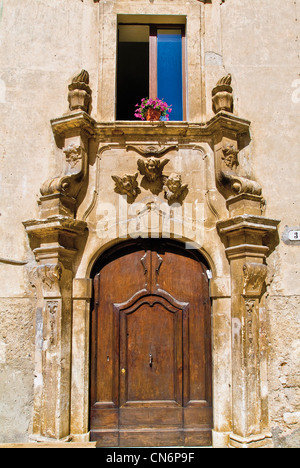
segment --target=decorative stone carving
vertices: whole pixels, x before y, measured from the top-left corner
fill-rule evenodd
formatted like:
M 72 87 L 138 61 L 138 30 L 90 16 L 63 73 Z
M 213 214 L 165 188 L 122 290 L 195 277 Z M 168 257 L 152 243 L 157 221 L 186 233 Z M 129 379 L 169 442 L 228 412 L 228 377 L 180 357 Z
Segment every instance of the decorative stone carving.
M 231 169 L 236 169 L 239 163 L 238 161 L 238 157 L 239 151 L 233 146 L 235 145 L 228 145 L 223 148 L 223 154 L 221 157 L 225 164 L 225 165 Z
M 56 315 L 59 305 L 59 301 L 47 301 L 48 322 L 49 324 L 49 341 L 52 346 L 55 342 L 56 328 Z
M 46 264 L 40 265 L 34 268 L 31 275 L 32 279 L 32 285 L 37 286 L 37 281 L 41 281 L 44 287 L 48 290 L 56 289 L 53 287 L 59 287 L 59 283 L 61 278 L 62 272 L 62 267 L 60 263 L 55 264 Z
M 88 170 L 88 156 L 82 145 L 72 143 L 63 149 L 66 159 L 66 167 L 64 175 L 52 178 L 44 182 L 40 190 L 42 197 L 40 203 L 43 209 L 47 211 L 54 195 L 59 196 L 59 203 L 63 206 L 57 214 L 62 214 L 73 215 L 76 208 L 77 198 Z M 46 211 L 47 215 L 51 213 Z
M 76 145 L 72 144 L 63 150 L 66 156 L 66 160 L 69 165 L 71 169 L 75 168 L 78 163 L 82 158 L 82 149 L 80 145 Z
M 43 196 L 57 193 L 61 193 L 70 197 L 76 198 L 81 187 L 80 183 L 86 171 L 86 162 L 87 156 L 80 145 L 71 144 L 66 148 L 62 149 L 66 156 L 67 167 L 65 175 L 47 180 L 42 186 L 40 191 Z
M 174 203 L 182 203 L 188 193 L 188 185 L 182 184 L 181 174 L 173 173 L 165 180 L 165 183 L 163 189 L 164 189 L 165 197 L 170 205 Z
M 164 168 L 169 161 L 169 159 L 164 159 L 166 160 L 161 161 L 152 157 L 151 157 L 145 161 L 140 158 L 137 163 L 140 173 L 144 176 L 142 180 L 141 185 L 145 190 L 150 190 L 153 194 L 158 195 L 162 191 L 163 187 L 163 182 L 164 182 L 162 173 Z
M 69 93 L 68 95 L 69 107 L 71 111 L 82 110 L 88 113 L 90 108 L 91 100 L 91 94 L 92 92 L 89 86 L 89 73 L 85 70 L 81 70 L 81 72 L 74 77 L 71 84 L 69 86 Z
M 243 268 L 244 280 L 243 292 L 245 296 L 252 297 L 259 297 L 261 294 L 262 288 L 267 275 L 267 266 L 263 264 L 255 263 L 246 263 Z
M 88 386 L 88 347 L 84 351 L 82 343 L 88 343 L 87 309 L 81 303 L 84 296 L 79 294 L 72 308 L 72 280 L 81 256 L 86 254 L 83 235 L 88 226 L 85 222 L 73 219 L 69 216 L 42 214 L 39 219 L 24 223 L 35 255 L 38 262 L 37 272 L 44 295 L 36 313 L 44 316 L 38 328 L 51 345 L 49 352 L 39 347 L 40 339 L 36 341 L 36 354 L 40 353 L 40 360 L 36 367 L 35 415 L 35 432 L 60 438 L 76 433 L 68 427 L 70 416 L 88 430 L 88 411 L 82 402 L 87 400 L 85 390 Z M 188 186 L 183 184 L 180 174 L 173 173 L 167 178 L 162 173 L 169 160 L 161 160 L 170 150 L 196 149 L 195 144 L 203 142 L 215 149 L 217 179 L 222 192 L 231 197 L 238 193 L 251 193 L 256 183 L 238 175 L 238 150 L 241 146 L 240 136 L 247 133 L 250 123 L 230 113 L 220 111 L 208 123 L 198 124 L 184 122 L 180 125 L 164 122 L 149 126 L 144 123 L 96 122 L 79 106 L 75 113 L 76 105 L 72 100 L 71 113 L 52 122 L 53 134 L 61 139 L 67 167 L 64 175 L 46 182 L 42 202 L 55 196 L 65 204 L 82 196 L 81 187 L 86 185 L 88 141 L 92 136 L 101 147 L 91 181 L 96 180 L 93 198 L 86 209 L 83 219 L 87 218 L 95 206 L 98 193 L 105 196 L 100 183 L 100 162 L 102 153 L 108 149 L 133 150 L 144 158 L 140 164 L 144 187 L 153 191 L 163 191 L 169 204 L 182 201 L 187 196 Z M 252 395 L 253 379 L 259 389 L 260 375 L 255 374 L 252 369 L 259 369 L 259 361 L 248 365 L 247 360 L 255 347 L 259 331 L 255 321 L 259 315 L 259 297 L 263 286 L 265 265 L 258 263 L 264 261 L 269 248 L 269 235 L 276 230 L 277 222 L 252 215 L 246 210 L 238 217 L 224 217 L 226 221 L 219 221 L 217 225 L 219 232 L 225 240 L 226 253 L 231 263 L 232 301 L 232 323 L 234 335 L 232 354 L 233 396 L 232 400 L 234 437 L 243 436 L 241 444 L 245 442 L 245 437 L 252 433 L 251 418 L 256 417 L 256 407 L 253 403 Z M 137 173 L 133 175 L 111 176 L 116 185 L 115 192 L 127 196 L 128 203 L 132 203 L 140 193 Z M 159 219 L 159 228 L 150 232 L 162 232 L 166 216 L 171 216 L 154 205 L 152 194 L 145 213 L 137 214 L 137 219 L 148 215 L 147 231 Z M 145 289 L 148 283 L 158 284 L 162 258 L 157 256 L 153 281 L 149 279 L 148 259 L 146 255 L 141 260 L 141 275 L 145 274 Z M 215 189 L 213 163 L 208 155 L 200 153 L 199 161 L 206 158 L 206 163 L 211 162 L 207 169 L 210 179 L 206 196 Z M 217 199 L 216 208 L 209 206 L 218 220 L 223 214 L 224 203 Z M 247 421 L 241 420 L 240 401 L 244 404 Z M 76 79 L 70 99 L 76 99 Z M 217 87 L 231 87 L 225 79 Z M 87 79 L 84 75 L 77 78 L 77 83 L 83 83 Z M 213 235 L 211 249 L 219 248 Z M 222 109 L 220 102 L 221 96 L 215 98 L 216 106 Z M 70 359 L 74 360 L 75 373 L 70 370 Z M 226 310 L 226 327 L 229 328 L 230 318 Z M 79 250 L 79 260 L 74 262 L 77 249 Z M 174 146 L 159 146 L 171 141 Z M 227 310 L 230 299 L 222 300 L 225 304 Z M 61 261 L 63 268 L 51 263 Z M 230 392 L 225 398 L 231 403 Z M 224 279 L 229 286 L 229 276 Z M 94 246 L 101 246 L 98 239 Z M 247 379 L 251 370 L 251 382 Z M 71 388 L 70 375 L 74 379 Z M 227 427 L 231 431 L 231 419 Z M 82 422 L 86 417 L 86 427 Z
M 212 91 L 212 95 L 213 107 L 214 112 L 217 113 L 221 111 L 233 112 L 233 90 L 231 86 L 231 82 L 232 78 L 230 73 L 224 77 L 219 80 L 216 86 Z
M 219 164 L 217 164 L 217 178 L 220 187 L 226 198 L 244 193 L 261 196 L 262 192 L 262 188 L 257 182 L 237 174 L 237 168 L 239 164 L 238 157 L 239 152 L 235 145 L 231 144 L 227 144 L 219 150 L 220 158 Z
M 164 161 L 159 161 L 159 160 L 152 157 L 145 161 L 141 159 L 138 160 L 138 168 L 142 176 L 143 174 L 148 181 L 149 183 L 154 182 L 160 178 L 161 178 L 163 170 L 165 166 L 169 161 L 169 159 L 165 159 Z
M 255 317 L 254 317 L 256 302 L 255 300 L 246 298 L 245 302 L 246 314 L 246 325 L 248 342 L 249 346 L 248 350 L 248 354 L 250 357 L 253 353 L 254 335 L 254 324 L 253 324 Z
M 131 175 L 127 174 L 121 177 L 117 176 L 112 176 L 112 178 L 116 184 L 115 188 L 115 192 L 121 195 L 126 195 L 128 203 L 132 203 L 134 202 L 136 198 L 141 192 L 140 188 L 138 186 L 137 178 L 139 173 L 135 173 L 137 174 Z
M 131 145 L 127 145 L 126 147 L 127 151 L 131 150 L 136 152 L 142 156 L 146 157 L 147 158 L 152 157 L 159 158 L 163 156 L 170 151 L 177 150 L 178 150 L 178 145 L 165 146 L 161 148 L 162 147 L 157 147 L 152 145 L 144 147 L 139 146 L 139 147 Z

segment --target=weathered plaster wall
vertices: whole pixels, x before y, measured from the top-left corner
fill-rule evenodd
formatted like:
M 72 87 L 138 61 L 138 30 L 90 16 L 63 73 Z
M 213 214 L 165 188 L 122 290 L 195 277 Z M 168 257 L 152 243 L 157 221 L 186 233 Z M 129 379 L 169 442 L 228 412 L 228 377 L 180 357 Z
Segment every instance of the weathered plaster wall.
M 212 49 L 222 56 L 224 69 L 232 74 L 236 98 L 235 108 L 239 115 L 249 119 L 252 123 L 251 128 L 251 144 L 243 152 L 243 170 L 253 174 L 255 178 L 263 187 L 263 193 L 266 200 L 266 216 L 273 217 L 282 220 L 279 229 L 280 244 L 269 258 L 270 272 L 267 304 L 270 324 L 269 343 L 270 348 L 269 363 L 269 397 L 271 426 L 274 434 L 275 444 L 281 446 L 300 446 L 300 377 L 299 372 L 300 302 L 300 282 L 299 245 L 287 245 L 281 241 L 285 228 L 299 226 L 299 195 L 298 188 L 300 173 L 300 137 L 298 132 L 300 111 L 300 82 L 299 78 L 300 50 L 299 36 L 300 2 L 294 0 L 261 2 L 256 0 L 249 2 L 240 2 L 228 0 L 220 7 L 221 49 Z M 209 8 L 205 8 L 209 15 Z
M 22 267 L 0 262 L 0 442 L 26 441 L 31 428 L 34 369 L 34 319 L 33 312 L 35 305 L 33 290 L 30 286 L 27 273 L 32 257 L 22 223 L 23 220 L 38 216 L 37 201 L 41 185 L 49 176 L 60 172 L 62 160 L 51 131 L 50 119 L 62 114 L 69 110 L 66 98 L 67 86 L 73 74 L 82 68 L 90 70 L 93 92 L 97 91 L 96 70 L 97 66 L 95 40 L 97 36 L 97 5 L 90 1 L 70 0 L 28 0 L 24 2 L 5 0 L 0 2 L 0 146 L 0 258 L 30 263 Z
M 90 85 L 93 91 L 93 117 L 111 118 L 113 111 L 107 107 L 111 100 L 115 64 L 111 49 L 101 40 L 112 26 L 98 16 L 104 7 L 113 15 L 118 11 L 132 13 L 136 2 L 125 0 L 114 0 L 97 4 L 90 0 L 27 0 L 21 3 L 14 0 L 0 0 L 0 237 L 0 258 L 29 262 L 26 266 L 0 263 L 0 442 L 26 441 L 30 432 L 34 359 L 34 320 L 33 313 L 34 295 L 28 279 L 28 270 L 33 259 L 22 223 L 26 219 L 38 217 L 37 201 L 40 187 L 45 180 L 61 171 L 62 153 L 57 149 L 50 126 L 50 120 L 67 112 L 67 86 L 73 74 L 84 68 L 90 72 Z M 197 9 L 202 26 L 197 49 L 203 54 L 194 64 L 197 79 L 189 85 L 191 118 L 195 121 L 202 119 L 201 105 L 206 111 L 207 119 L 212 117 L 211 91 L 219 77 L 232 73 L 235 98 L 235 113 L 251 121 L 251 144 L 240 153 L 240 169 L 244 174 L 251 175 L 263 186 L 267 216 L 280 219 L 279 235 L 281 239 L 286 226 L 299 226 L 299 183 L 300 169 L 299 146 L 300 83 L 299 79 L 300 49 L 299 36 L 300 0 L 250 0 L 226 0 L 221 6 L 219 0 L 204 5 L 193 0 L 186 2 L 166 0 L 140 0 L 138 12 L 157 13 L 184 14 L 186 4 L 189 14 Z M 269 399 L 271 426 L 276 446 L 300 446 L 300 401 L 299 360 L 300 312 L 299 245 L 287 245 L 281 241 L 270 257 L 267 296 L 269 331 Z M 199 98 L 202 84 L 206 91 L 206 102 Z

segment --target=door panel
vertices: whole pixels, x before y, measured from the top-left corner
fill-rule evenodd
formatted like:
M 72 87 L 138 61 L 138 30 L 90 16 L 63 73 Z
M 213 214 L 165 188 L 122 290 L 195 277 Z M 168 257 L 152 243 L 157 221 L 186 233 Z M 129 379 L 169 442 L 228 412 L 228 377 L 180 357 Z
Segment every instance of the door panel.
M 172 401 L 182 405 L 182 311 L 166 309 L 160 302 L 150 302 L 153 297 L 147 298 L 131 313 L 121 312 L 120 322 L 121 326 L 120 333 L 120 355 L 121 379 L 120 384 L 121 406 L 130 402 L 143 402 L 154 403 L 160 401 Z
M 212 421 L 210 311 L 206 266 L 193 254 L 179 248 L 168 242 L 142 241 L 140 243 L 122 248 L 106 256 L 98 266 L 99 273 L 95 276 L 94 287 L 95 295 L 91 326 L 91 399 L 90 422 L 92 440 L 97 440 L 99 446 L 210 445 Z

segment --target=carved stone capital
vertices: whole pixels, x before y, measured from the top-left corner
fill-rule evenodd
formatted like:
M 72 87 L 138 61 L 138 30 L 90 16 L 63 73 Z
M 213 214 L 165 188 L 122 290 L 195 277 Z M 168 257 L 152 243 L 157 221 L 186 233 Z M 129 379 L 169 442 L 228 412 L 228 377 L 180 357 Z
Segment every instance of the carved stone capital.
M 35 219 L 22 222 L 28 235 L 31 247 L 35 255 L 37 262 L 44 263 L 54 263 L 59 261 L 67 268 L 71 268 L 70 265 L 77 252 L 76 243 L 79 237 L 84 238 L 87 232 L 87 224 L 83 221 L 75 220 L 65 216 L 54 216 L 46 219 Z
M 261 216 L 244 214 L 244 215 L 235 216 L 227 220 L 217 222 L 217 228 L 222 240 L 225 244 L 227 257 L 230 261 L 241 258 L 251 257 L 255 263 L 266 258 L 268 254 L 270 246 L 272 245 L 278 235 L 277 228 L 280 221 Z
M 267 266 L 263 264 L 255 263 L 245 263 L 243 268 L 244 280 L 243 291 L 243 295 L 249 297 L 260 297 L 262 290 L 263 285 L 265 281 L 267 274 Z
M 62 266 L 59 262 L 55 264 L 45 264 L 39 265 L 33 268 L 30 275 L 31 279 L 31 283 L 38 291 L 43 293 L 43 296 L 54 294 L 60 294 L 60 282 L 62 274 Z

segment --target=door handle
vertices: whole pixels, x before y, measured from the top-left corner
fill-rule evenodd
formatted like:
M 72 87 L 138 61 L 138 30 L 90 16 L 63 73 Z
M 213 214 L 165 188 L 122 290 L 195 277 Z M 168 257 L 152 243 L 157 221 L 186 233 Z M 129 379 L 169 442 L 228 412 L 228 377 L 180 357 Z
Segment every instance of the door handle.
M 149 365 L 152 369 L 153 360 L 153 357 L 151 353 L 149 355 L 150 360 L 149 361 Z

